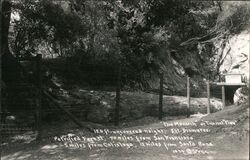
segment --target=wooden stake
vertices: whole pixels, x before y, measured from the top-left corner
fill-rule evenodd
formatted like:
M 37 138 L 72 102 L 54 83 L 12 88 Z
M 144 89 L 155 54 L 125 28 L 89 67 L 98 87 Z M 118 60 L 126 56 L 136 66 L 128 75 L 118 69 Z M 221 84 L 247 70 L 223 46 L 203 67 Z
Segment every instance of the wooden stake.
M 120 114 L 120 98 L 121 82 L 121 67 L 119 64 L 118 71 L 117 83 L 116 88 L 116 100 L 115 113 L 114 122 L 115 126 L 118 126 L 119 124 L 120 116 L 119 118 Z
M 2 84 L 3 86 L 2 81 L 2 56 L 3 52 L 2 41 L 2 36 L 1 34 L 0 43 L 0 97 L 2 101 Z M 1 160 L 2 154 L 2 146 L 3 142 L 2 135 L 2 121 L 3 119 L 2 114 L 3 116 L 2 109 L 2 102 L 0 102 L 0 160 Z M 0 22 L 1 28 L 0 26 L 0 31 L 2 34 L 2 19 Z M 2 13 L 2 5 L 3 1 L 1 0 L 0 4 L 1 12 Z M 0 15 L 2 16 L 2 14 Z
M 210 84 L 208 80 L 207 82 L 207 98 L 208 102 L 207 107 L 207 114 L 210 114 Z
M 223 109 L 224 109 L 226 105 L 225 104 L 225 87 L 226 86 L 222 85 L 222 99 Z
M 191 116 L 190 115 L 190 77 L 187 77 L 187 117 Z
M 37 83 L 36 81 L 37 85 L 37 91 L 36 108 L 36 128 L 38 132 L 37 139 L 38 140 L 40 140 L 42 135 L 41 133 L 42 131 L 41 114 L 42 98 L 42 85 L 41 68 L 41 62 L 42 56 L 43 55 L 39 54 L 35 57 L 37 58 L 36 61 L 36 70 L 37 68 L 36 72 L 38 73 L 36 73 Z
M 163 85 L 164 75 L 162 72 L 160 75 L 160 81 L 159 96 L 159 111 L 158 116 L 159 120 L 162 120 L 163 108 Z

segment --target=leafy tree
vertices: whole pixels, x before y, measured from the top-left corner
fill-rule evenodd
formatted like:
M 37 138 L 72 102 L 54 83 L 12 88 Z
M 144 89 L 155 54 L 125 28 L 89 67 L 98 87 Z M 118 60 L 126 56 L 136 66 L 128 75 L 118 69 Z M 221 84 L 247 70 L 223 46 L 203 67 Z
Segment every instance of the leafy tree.
M 14 32 L 12 40 L 11 45 L 15 54 L 20 55 L 29 55 L 38 51 L 42 48 L 46 47 L 62 56 L 63 55 L 65 56 L 70 53 L 74 45 L 77 41 L 79 36 L 84 36 L 86 29 L 84 24 L 80 17 L 76 13 L 72 12 L 65 12 L 61 5 L 49 0 L 43 0 L 35 1 L 27 0 L 23 2 L 16 2 L 14 6 L 14 11 L 20 18 L 14 21 Z
M 128 0 L 68 0 L 63 3 L 55 1 L 43 0 L 34 1 L 28 0 L 23 1 L 16 1 L 13 5 L 13 13 L 18 13 L 21 18 L 14 21 L 14 31 L 10 42 L 13 52 L 17 55 L 29 55 L 34 53 L 41 52 L 45 55 L 58 55 L 64 57 L 68 57 L 76 63 L 76 67 L 71 70 L 83 70 L 85 63 L 102 64 L 108 66 L 116 66 L 118 62 L 123 65 L 124 78 L 124 83 L 134 86 L 149 87 L 148 79 L 156 76 L 159 72 L 163 71 L 169 74 L 177 74 L 181 79 L 184 73 L 180 74 L 180 68 L 184 69 L 186 74 L 192 77 L 198 76 L 207 77 L 213 73 L 222 61 L 214 63 L 215 49 L 213 42 L 233 33 L 237 33 L 239 28 L 244 28 L 243 24 L 236 28 L 237 24 L 241 24 L 239 18 L 240 13 L 247 12 L 247 9 L 237 7 L 236 12 L 229 16 L 218 17 L 221 13 L 226 12 L 225 3 L 213 1 L 199 2 L 200 1 L 148 0 L 138 0 L 134 1 Z

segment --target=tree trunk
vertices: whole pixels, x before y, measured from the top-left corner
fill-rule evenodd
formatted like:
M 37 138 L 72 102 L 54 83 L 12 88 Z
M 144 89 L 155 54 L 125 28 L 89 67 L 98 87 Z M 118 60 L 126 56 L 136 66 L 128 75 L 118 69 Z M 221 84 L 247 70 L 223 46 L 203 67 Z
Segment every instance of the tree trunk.
M 1 55 L 0 62 L 0 81 L 1 85 L 0 90 L 0 97 L 2 101 L 2 92 L 3 84 L 4 84 L 2 80 L 3 71 L 2 68 L 2 62 L 4 62 L 3 57 L 4 53 L 9 53 L 8 42 L 8 33 L 10 21 L 11 8 L 11 4 L 10 1 L 6 0 L 1 0 L 0 7 L 1 18 L 0 23 L 0 34 L 1 32 L 0 40 L 0 57 Z M 4 118 L 3 115 L 3 113 L 2 113 L 4 109 L 2 107 L 2 102 L 0 105 L 0 121 L 1 123 Z M 1 126 L 0 129 L 1 131 Z M 0 138 L 1 140 L 1 135 Z M 0 156 L 1 158 L 1 153 Z
M 8 45 L 8 37 L 10 21 L 11 11 L 11 4 L 10 0 L 1 0 L 1 23 L 2 21 L 1 28 L 1 36 L 2 34 L 1 40 L 2 44 L 1 42 L 1 55 L 6 54 L 10 54 L 9 48 Z
M 1 60 L 2 79 L 6 84 L 7 85 L 10 83 L 16 83 L 20 81 L 21 79 L 21 65 L 10 51 L 8 41 L 9 29 L 10 23 L 11 9 L 12 5 L 11 0 L 1 0 L 1 43 Z

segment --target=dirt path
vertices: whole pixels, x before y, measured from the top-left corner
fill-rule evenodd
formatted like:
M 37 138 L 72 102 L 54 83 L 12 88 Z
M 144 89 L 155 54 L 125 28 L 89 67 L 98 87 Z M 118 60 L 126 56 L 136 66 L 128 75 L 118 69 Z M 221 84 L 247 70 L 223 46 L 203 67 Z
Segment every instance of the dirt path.
M 118 148 L 114 147 L 108 148 L 104 147 L 82 148 L 77 148 L 66 147 L 60 142 L 54 140 L 54 137 L 47 138 L 43 141 L 39 143 L 33 142 L 29 144 L 24 144 L 13 147 L 9 147 L 9 149 L 5 150 L 2 157 L 2 160 L 21 160 L 25 159 L 30 160 L 51 160 L 117 160 L 170 160 L 174 159 L 178 160 L 187 159 L 193 160 L 208 159 L 248 159 L 249 145 L 248 141 L 249 129 L 243 132 L 241 126 L 246 123 L 247 118 L 241 121 L 238 121 L 236 126 L 212 127 L 209 132 L 193 133 L 183 133 L 175 134 L 171 133 L 171 128 L 163 124 L 166 123 L 170 124 L 173 123 L 190 123 L 200 121 L 202 117 L 194 117 L 185 119 L 169 121 L 164 121 L 143 125 L 121 129 L 108 129 L 111 131 L 128 131 L 149 130 L 153 131 L 162 129 L 168 131 L 163 135 L 170 136 L 187 136 L 194 137 L 192 141 L 196 143 L 195 147 L 189 145 L 190 141 L 180 141 L 187 145 L 180 146 L 178 141 L 165 141 L 169 143 L 174 142 L 178 143 L 178 145 L 174 147 L 169 146 L 169 150 L 163 145 L 159 147 L 157 146 L 143 146 L 139 145 L 135 137 L 149 137 L 160 136 L 161 134 L 138 133 L 124 134 L 128 137 L 134 137 L 134 139 L 126 140 L 116 140 L 116 143 L 121 142 L 130 142 L 133 144 L 138 144 L 129 148 L 125 147 L 120 147 Z M 119 136 L 119 134 L 110 131 L 108 134 L 96 134 L 88 132 L 84 130 L 69 130 L 63 134 L 79 135 L 86 137 L 91 137 L 104 136 L 104 143 L 111 143 L 110 136 Z M 212 153 L 206 154 L 196 153 L 186 154 L 181 153 L 182 150 L 187 151 L 187 149 L 206 149 Z M 213 144 L 213 147 L 199 147 L 197 142 L 209 143 Z M 187 129 L 198 129 L 199 127 L 190 126 L 182 127 L 177 126 L 180 129 L 184 128 Z M 177 153 L 173 153 L 173 149 L 179 152 Z M 148 142 L 158 142 L 154 140 Z M 214 115 L 208 117 L 213 118 Z M 217 117 L 216 121 L 220 121 Z M 142 140 L 143 143 L 147 141 Z

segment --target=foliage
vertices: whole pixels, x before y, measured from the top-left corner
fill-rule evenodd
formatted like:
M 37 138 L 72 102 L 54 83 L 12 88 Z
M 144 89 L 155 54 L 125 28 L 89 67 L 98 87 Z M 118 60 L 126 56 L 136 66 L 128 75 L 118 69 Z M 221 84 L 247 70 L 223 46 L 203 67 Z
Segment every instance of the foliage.
M 59 54 L 65 54 L 61 51 L 64 49 L 69 49 L 77 40 L 78 36 L 83 36 L 85 33 L 85 27 L 83 23 L 77 14 L 71 13 L 66 13 L 63 9 L 60 4 L 54 3 L 48 0 L 42 0 L 36 1 L 26 0 L 26 1 L 14 4 L 14 12 L 19 18 L 14 20 L 14 28 L 13 37 L 11 45 L 13 50 L 16 55 L 28 55 L 36 53 L 41 47 L 46 47 L 54 49 L 54 52 L 60 52 Z
M 160 0 L 83 0 L 70 0 L 61 2 L 46 0 L 38 0 L 36 1 L 27 0 L 23 1 L 17 1 L 14 6 L 14 12 L 19 14 L 20 18 L 14 21 L 14 31 L 11 40 L 11 47 L 16 55 L 29 55 L 35 53 L 42 52 L 45 57 L 55 57 L 53 56 L 71 57 L 68 62 L 71 62 L 73 57 L 75 63 L 73 69 L 76 74 L 81 74 L 88 64 L 92 65 L 115 66 L 122 65 L 123 78 L 124 83 L 133 87 L 138 86 L 141 88 L 149 87 L 148 80 L 157 75 L 162 71 L 170 75 L 174 75 L 172 82 L 177 81 L 176 77 L 181 78 L 186 74 L 192 77 L 210 78 L 215 76 L 217 70 L 220 65 L 214 58 L 214 53 L 216 53 L 216 48 L 213 42 L 225 38 L 225 35 L 235 34 L 244 28 L 247 25 L 241 19 L 242 14 L 244 20 L 249 19 L 249 8 L 239 5 L 234 8 L 232 3 L 208 1 Z M 180 67 L 184 69 L 185 73 L 180 73 Z M 220 44 L 224 45 L 226 41 Z

